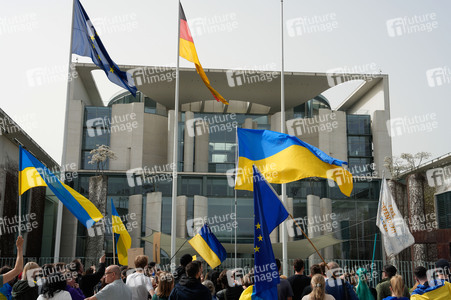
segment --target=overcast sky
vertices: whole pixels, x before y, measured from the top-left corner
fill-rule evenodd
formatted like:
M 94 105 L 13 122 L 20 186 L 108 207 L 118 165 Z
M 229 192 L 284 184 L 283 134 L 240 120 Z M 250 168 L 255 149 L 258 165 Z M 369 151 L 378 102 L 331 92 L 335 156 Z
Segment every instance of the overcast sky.
M 450 3 L 446 1 L 312 1 L 284 0 L 285 67 L 286 71 L 311 72 L 324 72 L 338 68 L 359 72 L 388 74 L 392 118 L 403 118 L 404 122 L 417 124 L 421 131 L 413 134 L 406 127 L 398 127 L 393 142 L 393 153 L 428 151 L 435 157 L 451 152 L 450 130 L 451 126 L 451 104 L 450 99 L 451 85 L 450 34 L 451 30 Z M 25 129 L 28 134 L 57 161 L 61 162 L 67 82 L 66 82 L 70 51 L 72 0 L 3 1 L 0 16 L 0 49 L 2 94 L 0 107 Z M 280 0 L 187 0 L 182 2 L 187 19 L 190 23 L 199 57 L 204 68 L 234 69 L 241 68 L 271 69 L 280 70 Z M 177 1 L 173 0 L 108 0 L 81 0 L 112 59 L 118 64 L 175 66 L 177 53 Z M 102 73 L 96 77 L 104 102 L 121 89 L 109 82 Z M 333 108 L 344 99 L 343 92 L 327 91 Z M 193 67 L 191 63 L 181 59 L 181 67 Z M 215 25 L 203 26 L 202 21 Z M 79 62 L 90 62 L 82 57 Z

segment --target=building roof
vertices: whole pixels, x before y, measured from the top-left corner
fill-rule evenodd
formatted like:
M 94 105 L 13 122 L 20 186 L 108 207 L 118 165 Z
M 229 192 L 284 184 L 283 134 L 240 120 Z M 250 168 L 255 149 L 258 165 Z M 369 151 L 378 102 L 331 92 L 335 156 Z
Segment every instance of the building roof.
M 270 114 L 280 111 L 281 83 L 280 72 L 247 70 L 204 69 L 213 87 L 230 102 L 234 100 L 244 101 L 269 107 Z M 330 84 L 341 83 L 352 80 L 360 80 L 364 78 L 368 78 L 348 100 L 353 101 L 379 83 L 387 75 L 371 74 L 367 75 L 361 74 L 342 74 L 299 72 L 284 72 L 285 94 L 285 108 L 289 109 L 306 102 L 330 88 Z M 165 106 L 169 109 L 174 109 L 175 87 L 175 68 L 156 66 L 142 66 L 120 65 L 121 70 L 128 71 L 135 79 L 138 89 L 148 97 Z M 181 105 L 198 101 L 213 100 L 213 97 L 202 81 L 194 68 L 180 68 L 180 79 L 179 100 Z M 104 106 L 92 76 L 91 71 L 98 69 L 94 64 L 77 63 L 76 68 L 80 78 L 86 88 L 91 101 L 94 105 Z M 217 105 L 222 106 L 219 102 Z

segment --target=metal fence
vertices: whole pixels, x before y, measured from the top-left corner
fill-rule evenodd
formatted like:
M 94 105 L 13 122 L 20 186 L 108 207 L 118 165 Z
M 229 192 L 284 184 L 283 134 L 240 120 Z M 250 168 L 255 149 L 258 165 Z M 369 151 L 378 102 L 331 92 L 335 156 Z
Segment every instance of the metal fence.
M 371 260 L 360 260 L 338 259 L 335 260 L 344 272 L 354 272 L 361 268 L 366 268 L 371 275 L 368 282 L 371 287 L 375 287 L 382 279 L 381 274 L 384 263 L 380 260 L 375 260 L 373 266 Z M 415 283 L 413 275 L 414 268 L 421 265 L 428 269 L 433 269 L 435 266 L 433 262 L 424 262 L 398 261 L 395 264 L 399 274 L 403 277 L 405 282 L 408 287 L 412 287 Z M 214 270 L 220 271 L 227 269 L 241 268 L 246 273 L 252 269 L 254 264 L 254 258 L 240 258 L 236 259 L 228 258 Z M 38 258 L 30 257 L 24 257 L 24 263 L 31 261 L 36 262 L 41 266 L 45 264 L 54 262 L 54 257 L 42 257 Z M 95 258 L 79 257 L 85 267 L 98 264 L 99 258 Z M 0 267 L 7 265 L 11 267 L 15 265 L 16 257 L 9 257 L 7 258 L 0 258 Z M 322 260 L 313 260 L 305 259 L 305 273 L 309 276 L 311 264 L 320 264 Z M 171 266 L 169 258 L 162 258 L 160 265 L 161 269 L 171 272 Z M 294 274 L 293 264 L 295 259 L 288 259 L 288 274 L 284 274 L 290 276 Z M 61 257 L 57 260 L 61 262 L 69 263 L 75 258 L 71 257 Z M 106 257 L 106 265 L 113 264 L 113 257 Z M 207 272 L 212 269 L 208 266 L 203 266 Z

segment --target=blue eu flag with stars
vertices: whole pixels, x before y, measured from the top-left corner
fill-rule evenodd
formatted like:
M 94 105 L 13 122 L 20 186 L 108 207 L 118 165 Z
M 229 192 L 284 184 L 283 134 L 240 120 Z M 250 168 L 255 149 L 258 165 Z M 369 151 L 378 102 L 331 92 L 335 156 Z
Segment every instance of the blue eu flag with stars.
M 277 290 L 277 285 L 280 281 L 278 269 L 276 265 L 275 259 L 270 239 L 270 233 L 281 223 L 287 218 L 289 214 L 280 200 L 278 196 L 259 171 L 254 164 L 253 169 L 254 213 L 254 286 L 252 299 L 278 299 Z
M 128 90 L 136 97 L 137 88 L 134 83 L 128 81 L 126 72 L 121 71 L 117 65 L 112 60 L 106 50 L 87 14 L 79 0 L 75 0 L 74 7 L 73 33 L 72 42 L 72 53 L 82 56 L 91 57 L 93 63 L 103 70 L 106 74 L 109 80 L 119 86 Z

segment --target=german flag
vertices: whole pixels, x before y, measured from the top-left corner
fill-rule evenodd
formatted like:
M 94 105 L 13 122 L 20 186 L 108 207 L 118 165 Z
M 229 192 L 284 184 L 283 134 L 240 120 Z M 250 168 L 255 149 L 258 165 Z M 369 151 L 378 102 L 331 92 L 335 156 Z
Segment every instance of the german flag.
M 216 100 L 221 102 L 227 105 L 229 104 L 211 85 L 208 78 L 205 73 L 199 61 L 193 39 L 189 29 L 185 14 L 182 6 L 180 3 L 180 10 L 179 8 L 180 16 L 180 50 L 179 55 L 189 61 L 195 64 L 198 73 L 206 86 L 210 91 Z

